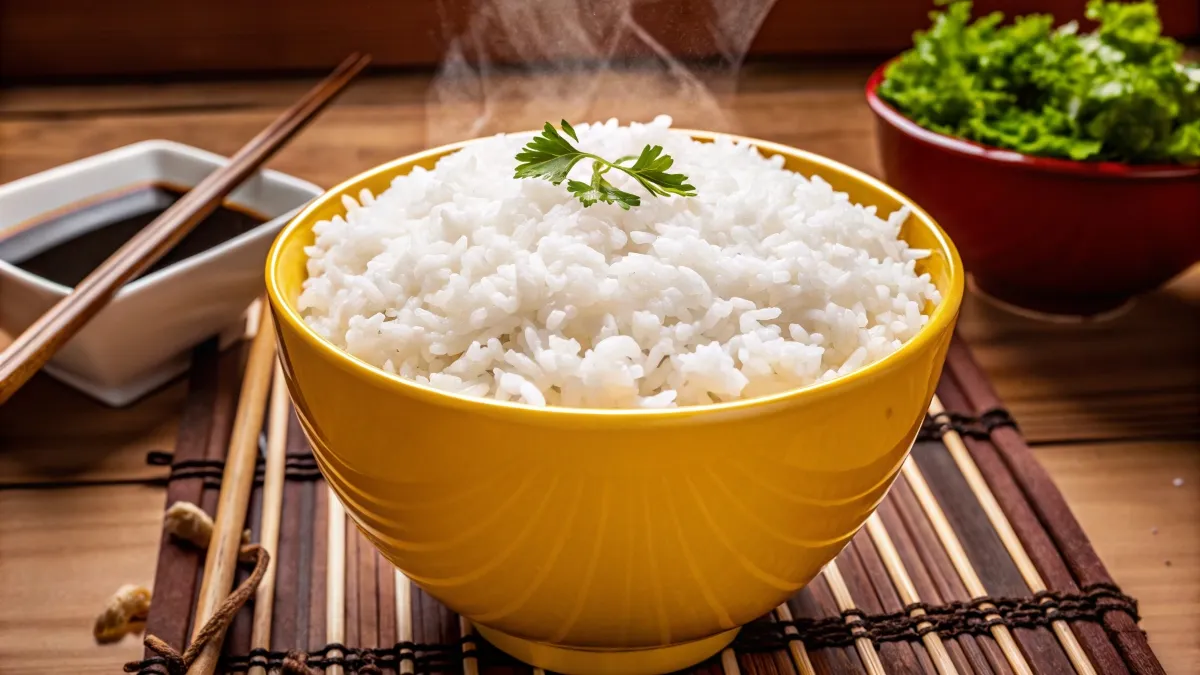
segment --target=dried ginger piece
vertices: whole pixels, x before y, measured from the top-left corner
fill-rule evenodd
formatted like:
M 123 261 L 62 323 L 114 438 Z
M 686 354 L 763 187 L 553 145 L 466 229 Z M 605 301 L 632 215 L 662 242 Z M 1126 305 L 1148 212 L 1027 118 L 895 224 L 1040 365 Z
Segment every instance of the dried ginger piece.
M 118 641 L 131 632 L 137 632 L 143 629 L 149 612 L 152 595 L 150 590 L 144 587 L 135 585 L 125 585 L 120 588 L 109 600 L 104 610 L 96 619 L 93 632 L 95 640 L 99 643 L 104 644 Z
M 207 550 L 211 540 L 214 523 L 207 513 L 195 504 L 188 502 L 175 502 L 168 508 L 164 517 L 164 524 L 167 532 L 173 536 L 188 542 L 203 550 Z M 241 545 L 244 547 L 250 543 L 250 530 L 245 530 L 242 534 Z M 247 561 L 253 560 L 253 556 L 239 556 L 240 560 Z

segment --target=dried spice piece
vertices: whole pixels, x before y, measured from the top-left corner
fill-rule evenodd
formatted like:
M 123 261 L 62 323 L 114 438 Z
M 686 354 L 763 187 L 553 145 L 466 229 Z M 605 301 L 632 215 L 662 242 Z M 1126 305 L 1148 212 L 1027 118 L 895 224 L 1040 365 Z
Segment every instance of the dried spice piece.
M 139 632 L 143 629 L 149 612 L 152 595 L 151 591 L 145 587 L 134 585 L 124 585 L 108 601 L 105 608 L 95 621 L 93 633 L 96 643 L 105 644 L 118 641 L 131 632 Z
M 195 504 L 188 502 L 176 502 L 167 509 L 164 518 L 164 527 L 170 535 L 188 542 L 200 549 L 207 550 L 211 540 L 214 523 L 210 516 Z M 250 542 L 250 530 L 245 530 L 242 535 L 241 546 L 246 547 Z M 253 556 L 241 555 L 239 559 L 245 562 L 253 561 Z

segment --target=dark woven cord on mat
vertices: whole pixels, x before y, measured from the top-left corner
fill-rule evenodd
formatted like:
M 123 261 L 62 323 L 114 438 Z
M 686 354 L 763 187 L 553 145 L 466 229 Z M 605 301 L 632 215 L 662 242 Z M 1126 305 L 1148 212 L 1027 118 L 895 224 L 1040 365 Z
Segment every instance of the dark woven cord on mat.
M 314 669 L 325 669 L 333 665 L 341 665 L 345 671 L 371 675 L 376 675 L 384 669 L 396 670 L 401 661 L 410 661 L 416 673 L 431 673 L 458 669 L 464 657 L 478 658 L 489 665 L 504 665 L 519 666 L 518 662 L 485 643 L 477 643 L 474 637 L 467 637 L 455 643 L 445 644 L 398 643 L 392 647 L 367 649 L 347 647 L 335 642 L 306 654 L 297 650 L 285 652 L 254 649 L 245 657 L 223 659 L 219 673 L 245 673 L 251 666 L 258 665 L 270 670 L 281 669 L 284 675 L 312 675 Z M 163 672 L 152 669 L 165 662 L 161 657 L 142 661 L 140 675 Z
M 253 594 L 267 569 L 270 557 L 266 550 L 256 544 L 241 547 L 239 558 L 251 554 L 255 556 L 254 569 L 244 582 L 236 588 L 216 610 L 182 654 L 154 635 L 146 635 L 144 645 L 159 656 L 145 661 L 127 663 L 123 669 L 127 672 L 149 673 L 154 672 L 170 675 L 185 675 L 188 669 L 208 643 L 215 638 L 221 638 L 237 613 Z M 145 670 L 148 663 L 160 670 Z
M 918 640 L 927 633 L 936 632 L 943 640 L 966 634 L 976 635 L 985 634 L 995 625 L 1004 625 L 1010 628 L 1031 628 L 1047 626 L 1055 620 L 1101 622 L 1105 614 L 1115 611 L 1127 614 L 1135 621 L 1139 621 L 1136 602 L 1111 584 L 1096 584 L 1079 593 L 1040 592 L 1027 599 L 981 597 L 969 602 L 958 602 L 936 607 L 919 603 L 908 607 L 902 612 L 879 615 L 865 615 L 860 611 L 848 611 L 839 616 L 814 620 L 799 619 L 786 623 L 757 623 L 746 626 L 736 640 L 735 647 L 744 651 L 771 651 L 785 648 L 790 639 L 800 639 L 808 649 L 851 646 L 858 637 L 866 636 L 876 643 Z M 794 626 L 798 635 L 786 635 L 783 629 L 788 625 Z M 910 616 L 915 609 L 924 609 L 924 615 Z M 856 621 L 847 623 L 847 617 L 854 617 Z
M 788 622 L 756 621 L 744 627 L 732 646 L 740 653 L 770 652 L 786 649 L 789 643 L 799 639 L 808 650 L 850 646 L 861 636 L 878 643 L 905 641 L 915 642 L 931 631 L 946 639 L 968 634 L 985 635 L 995 624 L 1014 628 L 1045 627 L 1055 620 L 1100 622 L 1108 612 L 1123 612 L 1138 622 L 1137 603 L 1112 584 L 1095 584 L 1078 593 L 1040 592 L 1029 598 L 981 598 L 936 607 L 916 602 L 902 612 L 872 615 L 856 609 L 822 619 L 798 619 Z M 397 670 L 400 662 L 409 661 L 418 675 L 458 670 L 464 658 L 476 658 L 482 666 L 518 665 L 516 661 L 485 642 L 469 635 L 453 643 L 431 644 L 404 642 L 385 648 L 361 649 L 334 643 L 308 653 L 254 650 L 245 656 L 223 660 L 220 673 L 245 673 L 253 664 L 283 670 L 284 675 L 311 675 L 313 670 L 340 664 L 346 672 L 375 675 L 384 669 Z M 130 665 L 141 675 L 174 675 L 175 671 L 159 669 L 167 659 L 154 658 Z M 910 616 L 917 609 L 925 611 L 924 615 Z M 785 633 L 787 627 L 795 627 L 796 634 Z
M 308 656 L 300 650 L 291 650 L 284 655 L 280 664 L 283 675 L 311 675 L 312 671 L 308 664 Z M 273 670 L 274 665 L 264 658 L 260 662 L 269 670 Z
M 955 431 L 959 436 L 983 439 L 989 437 L 994 430 L 1001 427 L 1017 428 L 1016 422 L 1004 408 L 993 408 L 977 416 L 948 412 L 942 412 L 935 415 L 927 415 L 918 434 L 918 440 L 939 440 L 949 431 Z
M 224 461 L 219 459 L 198 459 L 174 461 L 171 453 L 159 451 L 150 451 L 146 457 L 146 464 L 154 466 L 171 466 L 168 477 L 152 479 L 150 483 L 167 484 L 178 480 L 191 479 L 202 479 L 204 487 L 219 489 L 224 467 Z M 322 478 L 315 459 L 309 452 L 287 453 L 285 460 L 285 481 L 312 482 Z M 255 486 L 261 486 L 266 462 L 259 456 L 255 470 Z

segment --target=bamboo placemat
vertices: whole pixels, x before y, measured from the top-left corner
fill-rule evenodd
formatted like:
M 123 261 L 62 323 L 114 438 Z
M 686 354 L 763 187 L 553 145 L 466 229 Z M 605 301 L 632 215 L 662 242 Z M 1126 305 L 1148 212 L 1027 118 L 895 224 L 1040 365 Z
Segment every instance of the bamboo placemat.
M 929 417 L 900 476 L 874 516 L 818 578 L 770 614 L 747 626 L 730 648 L 689 672 L 696 674 L 949 674 L 1163 673 L 1138 624 L 1136 602 L 1117 589 L 1058 490 L 1035 459 L 964 343 L 954 342 L 937 393 L 946 410 Z M 474 635 L 470 625 L 413 585 L 379 555 L 342 513 L 323 481 L 297 421 L 292 414 L 288 445 L 269 650 L 250 650 L 252 602 L 242 609 L 228 630 L 220 672 L 302 671 L 299 661 L 318 672 L 519 675 L 543 675 L 501 653 Z M 214 513 L 240 382 L 241 354 L 235 349 L 218 355 L 213 345 L 199 348 L 174 456 L 153 453 L 149 461 L 171 465 L 166 504 L 189 500 Z M 182 650 L 192 630 L 191 621 L 205 554 L 164 534 L 146 631 Z M 145 660 L 126 669 L 143 675 L 168 673 L 168 663 L 148 652 Z M 247 525 L 257 542 L 262 510 L 260 483 L 252 496 Z M 327 564 L 345 565 L 344 588 L 327 589 Z M 345 621 L 327 622 L 331 610 Z M 326 635 L 331 622 L 342 635 Z

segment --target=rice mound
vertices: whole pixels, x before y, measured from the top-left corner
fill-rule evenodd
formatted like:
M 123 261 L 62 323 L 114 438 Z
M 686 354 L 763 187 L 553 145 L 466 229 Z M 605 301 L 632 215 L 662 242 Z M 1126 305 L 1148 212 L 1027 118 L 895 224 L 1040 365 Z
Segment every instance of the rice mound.
M 715 403 L 770 394 L 843 376 L 892 353 L 929 321 L 923 310 L 941 300 L 928 274 L 917 275 L 914 262 L 930 252 L 911 248 L 898 237 L 907 209 L 880 218 L 873 207 L 856 206 L 822 180 L 782 169 L 783 158 L 762 158 L 752 146 L 723 138 L 703 144 L 669 128 L 671 119 L 661 115 L 650 124 L 578 124 L 579 149 L 608 158 L 637 154 L 645 144 L 661 145 L 696 188 L 697 197 L 653 198 L 623 172 L 605 174 L 618 188 L 642 196 L 642 205 L 627 211 L 603 202 L 586 208 L 564 188 L 540 179 L 514 179 L 515 155 L 531 136 L 511 134 L 481 140 L 440 160 L 433 170 L 415 168 L 377 196 L 343 197 L 347 215 L 316 223 L 299 307 L 314 331 L 352 355 L 387 372 L 446 391 L 536 405 L 607 408 L 657 408 Z M 587 181 L 591 162 L 577 164 L 570 177 Z

